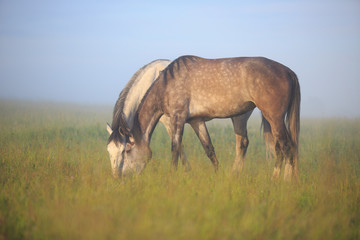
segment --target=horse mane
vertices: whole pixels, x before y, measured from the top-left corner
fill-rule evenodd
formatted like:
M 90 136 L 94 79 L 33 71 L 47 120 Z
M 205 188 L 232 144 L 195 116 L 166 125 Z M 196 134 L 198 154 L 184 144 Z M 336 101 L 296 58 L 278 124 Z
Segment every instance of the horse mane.
M 113 130 L 113 135 L 112 133 L 108 141 L 120 139 L 118 135 L 120 135 L 118 130 L 121 128 L 125 129 L 129 129 L 128 123 L 127 122 L 124 118 L 123 116 L 123 112 L 125 104 L 125 102 L 130 91 L 132 87 L 139 77 L 141 77 L 143 73 L 149 66 L 158 61 L 168 61 L 170 60 L 163 59 L 159 59 L 151 62 L 145 65 L 141 68 L 136 71 L 125 86 L 123 90 L 122 90 L 114 107 L 113 112 L 113 118 L 111 127 Z
M 127 124 L 122 115 L 125 103 L 125 101 L 131 88 L 136 80 L 143 71 L 147 66 L 148 65 L 146 65 L 136 71 L 125 86 L 121 92 L 116 103 L 114 107 L 113 114 L 112 129 L 115 130 L 119 129 L 120 126 L 127 126 Z

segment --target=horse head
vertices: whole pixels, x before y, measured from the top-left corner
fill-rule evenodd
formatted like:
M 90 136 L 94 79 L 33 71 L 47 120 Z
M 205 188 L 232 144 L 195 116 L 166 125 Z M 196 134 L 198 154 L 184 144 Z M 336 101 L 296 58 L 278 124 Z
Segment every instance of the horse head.
M 136 141 L 133 135 L 130 130 L 122 127 L 114 131 L 107 123 L 107 130 L 110 135 L 107 147 L 107 150 L 109 154 L 113 176 L 116 178 L 129 175 L 141 173 L 144 168 L 145 168 L 146 164 L 151 157 L 151 151 L 149 147 L 145 144 L 141 144 L 141 141 Z

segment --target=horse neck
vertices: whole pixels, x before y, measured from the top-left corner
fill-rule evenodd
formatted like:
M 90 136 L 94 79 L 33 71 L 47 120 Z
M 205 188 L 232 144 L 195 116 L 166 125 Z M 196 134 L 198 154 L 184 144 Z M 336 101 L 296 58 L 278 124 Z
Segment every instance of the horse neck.
M 139 134 L 142 139 L 145 143 L 149 145 L 153 131 L 160 118 L 163 114 L 161 106 L 161 91 L 161 85 L 158 80 L 153 86 L 148 93 L 144 98 L 143 102 L 138 112 L 138 126 Z
M 164 60 L 155 63 L 148 67 L 134 83 L 131 88 L 126 99 L 123 111 L 127 122 L 131 130 L 133 128 L 134 120 L 136 113 L 143 98 L 148 90 L 159 75 L 160 71 L 164 69 L 171 61 Z

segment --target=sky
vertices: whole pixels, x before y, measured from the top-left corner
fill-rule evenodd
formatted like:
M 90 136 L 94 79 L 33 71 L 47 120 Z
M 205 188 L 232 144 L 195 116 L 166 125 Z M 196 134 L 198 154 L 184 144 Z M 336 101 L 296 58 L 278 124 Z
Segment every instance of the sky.
M 122 89 L 130 78 L 139 68 L 156 59 L 174 59 L 182 55 L 195 55 L 208 58 L 216 58 L 246 56 L 263 56 L 277 61 L 291 68 L 298 76 L 301 88 L 302 99 L 301 108 L 302 116 L 319 117 L 360 117 L 360 0 L 306 0 L 204 1 L 155 1 L 128 1 L 92 0 L 82 1 L 0 0 L 0 99 L 36 100 L 114 105 Z

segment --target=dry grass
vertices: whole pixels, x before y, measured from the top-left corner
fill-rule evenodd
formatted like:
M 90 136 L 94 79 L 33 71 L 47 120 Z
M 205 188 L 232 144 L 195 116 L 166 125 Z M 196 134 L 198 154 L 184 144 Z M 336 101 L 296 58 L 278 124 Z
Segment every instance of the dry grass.
M 222 168 L 216 176 L 192 129 L 186 128 L 184 140 L 186 152 L 194 170 L 186 173 L 181 169 L 175 173 L 170 170 L 170 141 L 163 127 L 157 127 L 152 140 L 153 158 L 142 175 L 121 181 L 112 179 L 106 148 L 107 134 L 104 122 L 111 120 L 111 108 L 94 108 L 83 106 L 65 106 L 53 104 L 31 104 L 1 101 L 0 106 L 0 239 L 286 239 L 360 239 L 360 119 L 302 119 L 301 141 L 300 184 L 294 185 L 282 182 L 272 183 L 270 179 L 273 163 L 265 162 L 265 148 L 259 132 L 259 123 L 257 119 L 251 121 L 249 127 L 250 143 L 244 175 L 235 178 L 229 174 L 234 155 L 235 138 L 228 122 L 211 124 L 209 128 Z

